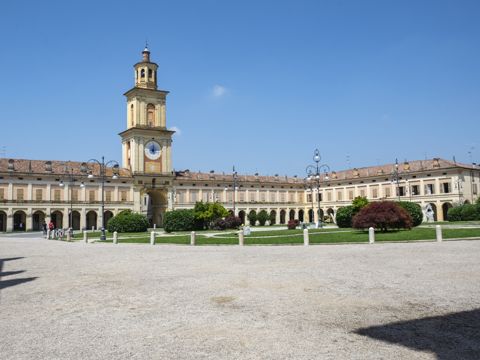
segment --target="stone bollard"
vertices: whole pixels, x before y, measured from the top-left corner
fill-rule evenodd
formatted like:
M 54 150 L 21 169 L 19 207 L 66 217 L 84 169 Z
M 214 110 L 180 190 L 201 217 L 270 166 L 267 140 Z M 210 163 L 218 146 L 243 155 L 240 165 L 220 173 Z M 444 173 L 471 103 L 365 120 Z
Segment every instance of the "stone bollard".
M 196 242 L 196 235 L 195 231 L 193 231 L 191 232 L 190 245 L 194 246 Z
M 372 227 L 370 227 L 369 230 L 369 243 L 372 244 L 375 242 L 375 229 Z
M 438 242 L 442 242 L 443 238 L 442 236 L 442 232 L 441 225 L 436 225 L 436 241 Z
M 308 246 L 309 244 L 309 234 L 308 229 L 304 229 L 303 232 L 304 246 Z
M 117 231 L 114 231 L 113 236 L 113 242 L 114 244 L 118 244 L 118 235 Z
M 70 229 L 68 230 L 67 231 L 67 241 L 71 241 L 72 239 L 71 233 Z
M 51 232 L 49 228 L 47 231 L 46 239 L 50 239 L 50 232 Z
M 92 232 L 94 232 L 95 228 L 95 226 L 92 226 Z
M 88 243 L 88 234 L 86 230 L 84 230 L 83 233 L 83 241 L 86 243 Z
M 153 229 L 156 229 L 156 224 L 153 224 Z
M 155 232 L 153 231 L 151 231 L 150 238 L 150 243 L 151 245 L 155 245 Z
M 242 229 L 238 234 L 239 236 L 239 245 L 242 246 L 244 245 L 244 234 Z

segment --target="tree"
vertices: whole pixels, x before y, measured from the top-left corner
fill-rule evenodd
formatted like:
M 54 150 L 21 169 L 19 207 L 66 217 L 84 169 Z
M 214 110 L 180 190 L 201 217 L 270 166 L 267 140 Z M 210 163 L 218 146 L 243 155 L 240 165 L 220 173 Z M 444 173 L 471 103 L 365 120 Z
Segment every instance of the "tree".
M 228 216 L 229 212 L 218 202 L 212 203 L 205 203 L 202 201 L 196 203 L 194 209 L 195 219 L 198 227 L 205 228 L 210 228 L 215 220 L 223 218 Z
M 369 204 L 369 202 L 367 198 L 366 197 L 358 196 L 353 199 L 352 204 L 354 214 L 358 213 L 362 208 Z
M 343 228 L 348 228 L 352 227 L 352 220 L 354 213 L 354 211 L 353 206 L 346 206 L 338 209 L 337 212 L 336 216 L 336 220 L 338 227 Z
M 449 209 L 447 215 L 448 213 L 448 221 L 453 222 L 462 220 L 462 205 L 458 205 L 460 206 L 455 206 Z
M 368 205 L 361 209 L 353 218 L 352 224 L 355 229 L 366 229 L 372 227 L 376 229 L 380 229 L 383 233 L 390 229 L 411 229 L 412 225 L 412 218 L 406 210 L 394 202 L 388 201 L 383 201 L 381 202 L 375 202 Z
M 423 220 L 423 213 L 420 205 L 416 203 L 405 201 L 399 201 L 401 202 L 397 202 L 397 204 L 406 210 L 410 215 L 412 219 L 413 225 L 415 227 L 421 224 Z
M 276 222 L 276 214 L 275 212 L 271 212 L 269 216 L 270 224 L 270 226 L 274 225 Z
M 257 218 L 257 214 L 256 214 L 255 210 L 251 210 L 248 215 L 247 217 L 249 221 L 251 226 L 255 226 Z
M 266 222 L 269 218 L 269 216 L 266 210 L 262 210 L 258 213 L 257 218 L 258 222 L 259 221 L 260 226 L 264 226 Z

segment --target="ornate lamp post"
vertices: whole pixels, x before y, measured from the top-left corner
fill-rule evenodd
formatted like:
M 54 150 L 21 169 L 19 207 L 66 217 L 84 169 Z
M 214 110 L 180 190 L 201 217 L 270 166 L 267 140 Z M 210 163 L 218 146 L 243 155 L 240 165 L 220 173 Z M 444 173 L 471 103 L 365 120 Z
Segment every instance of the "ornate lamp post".
M 107 178 L 106 173 L 107 167 L 112 166 L 113 173 L 112 179 L 118 179 L 119 164 L 116 160 L 111 160 L 105 163 L 104 156 L 102 156 L 101 161 L 94 159 L 90 159 L 87 163 L 95 163 L 99 165 L 99 176 L 101 180 L 101 224 L 102 224 L 100 240 L 106 240 L 105 228 L 104 217 L 104 210 L 105 206 L 104 199 L 104 190 L 106 178 Z M 87 164 L 83 163 L 81 170 L 83 172 L 88 172 L 88 178 L 94 178 L 93 170 L 89 168 Z
M 233 181 L 232 196 L 233 214 L 235 217 L 236 215 L 236 192 L 238 180 L 238 175 L 235 169 L 235 166 L 233 166 L 232 181 Z M 225 190 L 228 190 L 228 187 L 225 187 Z
M 77 180 L 73 172 L 73 168 L 66 163 L 64 165 L 64 172 L 63 177 L 60 181 L 59 186 L 63 188 L 65 185 L 65 181 L 68 183 L 69 187 L 69 201 L 70 205 L 69 218 L 69 230 L 72 235 L 73 235 L 73 205 L 72 188 L 75 183 Z M 81 189 L 85 186 L 83 180 L 80 184 Z
M 309 178 L 307 177 L 305 178 L 304 179 L 304 189 L 306 190 L 310 190 L 311 209 L 312 219 L 313 221 L 314 219 L 314 209 L 313 190 L 313 185 Z
M 307 181 L 314 182 L 316 186 L 317 192 L 317 208 L 318 222 L 317 227 L 322 227 L 322 221 L 320 217 L 320 204 L 321 200 L 320 197 L 321 173 L 322 169 L 324 172 L 324 180 L 329 180 L 328 174 L 330 171 L 330 167 L 325 164 L 320 164 L 321 158 L 319 150 L 315 148 L 313 159 L 316 165 L 311 165 L 307 166 L 306 170 L 307 176 Z M 312 198 L 313 196 L 313 187 L 312 189 Z M 313 197 L 312 200 L 313 203 Z
M 395 167 L 391 174 L 392 176 L 392 183 L 396 183 L 396 192 L 398 200 L 399 202 L 400 200 L 399 181 L 399 170 L 398 159 L 396 159 L 395 166 Z

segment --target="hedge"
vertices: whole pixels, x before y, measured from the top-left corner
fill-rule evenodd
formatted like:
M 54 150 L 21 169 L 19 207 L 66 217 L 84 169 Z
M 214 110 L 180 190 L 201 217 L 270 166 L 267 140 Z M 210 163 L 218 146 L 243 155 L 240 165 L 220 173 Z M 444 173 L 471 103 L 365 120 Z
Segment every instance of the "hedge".
M 107 230 L 110 232 L 114 232 L 116 231 L 121 233 L 128 232 L 144 232 L 148 230 L 149 224 L 147 217 L 143 215 L 138 213 L 134 213 L 129 210 L 123 211 L 109 220 L 107 224 Z
M 412 202 L 404 201 L 399 201 L 401 202 L 397 202 L 397 204 L 407 211 L 411 217 L 413 222 L 414 227 L 418 226 L 422 223 L 423 219 L 423 212 L 420 205 L 416 203 Z

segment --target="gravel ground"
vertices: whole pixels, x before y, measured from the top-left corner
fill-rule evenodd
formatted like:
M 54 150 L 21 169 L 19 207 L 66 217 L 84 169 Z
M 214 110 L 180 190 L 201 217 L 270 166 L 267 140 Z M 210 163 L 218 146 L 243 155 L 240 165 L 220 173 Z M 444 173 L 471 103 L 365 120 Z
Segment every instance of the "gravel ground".
M 480 359 L 480 241 L 464 241 L 417 243 L 302 246 L 211 246 L 195 247 L 168 245 L 102 244 L 69 243 L 44 240 L 1 237 L 0 242 L 0 355 L 1 360 L 13 359 Z

